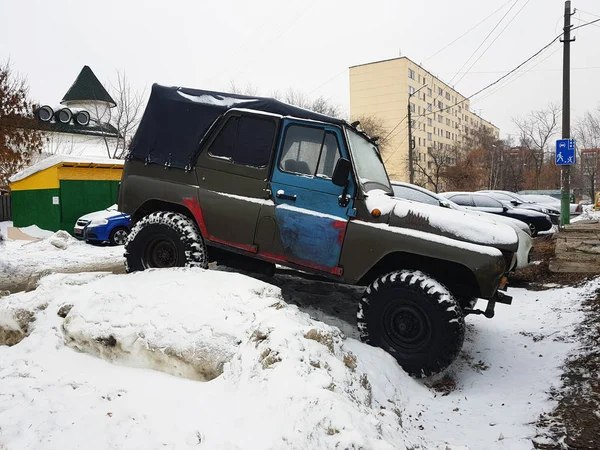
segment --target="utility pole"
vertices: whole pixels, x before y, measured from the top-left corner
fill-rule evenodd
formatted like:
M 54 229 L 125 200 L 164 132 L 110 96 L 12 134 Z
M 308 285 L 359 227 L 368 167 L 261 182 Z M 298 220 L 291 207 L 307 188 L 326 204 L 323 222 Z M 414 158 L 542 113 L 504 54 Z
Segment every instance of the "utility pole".
M 409 158 L 409 182 L 414 185 L 414 150 L 415 146 L 412 134 L 412 118 L 411 103 L 410 101 L 413 95 L 417 94 L 420 90 L 425 88 L 428 85 L 426 84 L 420 88 L 413 93 L 409 93 L 408 98 L 408 106 L 407 104 L 408 112 L 407 116 L 408 120 L 408 140 L 409 150 L 408 154 Z
M 563 89 L 562 112 L 562 139 L 570 139 L 570 54 L 571 32 L 571 0 L 565 1 L 563 39 Z M 570 165 L 563 165 L 561 169 L 561 210 L 560 221 L 561 227 L 570 223 Z
M 411 103 L 410 101 L 412 94 L 409 94 L 408 99 L 408 140 L 409 150 L 408 154 L 409 158 L 409 180 L 410 184 L 414 184 L 414 168 L 413 153 L 414 149 L 412 133 L 412 128 L 411 107 Z

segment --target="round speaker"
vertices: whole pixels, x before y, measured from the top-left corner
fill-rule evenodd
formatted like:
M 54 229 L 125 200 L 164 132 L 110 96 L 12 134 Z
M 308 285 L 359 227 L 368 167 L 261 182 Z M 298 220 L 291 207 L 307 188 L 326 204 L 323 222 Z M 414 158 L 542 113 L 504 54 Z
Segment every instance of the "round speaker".
M 53 109 L 49 106 L 45 105 L 46 106 L 43 106 L 37 110 L 37 115 L 40 120 L 44 122 L 49 122 L 52 118 L 54 114 L 54 113 Z
M 55 119 L 60 122 L 64 124 L 68 123 L 70 122 L 72 118 L 72 114 L 71 110 L 67 108 L 63 108 L 55 113 Z
M 85 111 L 78 111 L 75 117 L 75 120 L 78 125 L 85 126 L 89 124 L 90 120 L 90 116 L 89 112 Z

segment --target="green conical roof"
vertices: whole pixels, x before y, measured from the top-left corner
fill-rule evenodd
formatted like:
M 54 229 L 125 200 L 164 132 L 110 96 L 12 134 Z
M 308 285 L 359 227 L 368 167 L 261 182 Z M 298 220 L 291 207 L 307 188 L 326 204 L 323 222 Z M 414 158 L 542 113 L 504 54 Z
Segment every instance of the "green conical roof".
M 75 81 L 61 100 L 61 105 L 67 102 L 84 101 L 103 101 L 108 103 L 112 106 L 116 106 L 116 103 L 95 75 L 89 66 L 85 65 L 82 69 Z

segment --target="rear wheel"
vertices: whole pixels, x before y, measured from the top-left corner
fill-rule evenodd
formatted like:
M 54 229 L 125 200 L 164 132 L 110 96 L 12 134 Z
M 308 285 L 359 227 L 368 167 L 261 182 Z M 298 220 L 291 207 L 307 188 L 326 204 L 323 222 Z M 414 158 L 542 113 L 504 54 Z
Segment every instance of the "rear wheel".
M 406 372 L 415 377 L 429 376 L 442 371 L 452 363 L 463 346 L 465 327 L 464 318 L 461 308 L 448 289 L 430 277 L 419 271 L 405 270 L 388 274 L 379 278 L 369 286 L 360 302 L 357 317 L 362 340 L 368 344 L 380 347 L 395 357 Z
M 207 268 L 207 254 L 203 239 L 195 223 L 190 219 L 182 214 L 171 212 L 154 212 L 143 218 L 133 226 L 125 247 L 126 268 L 128 273 L 151 268 L 187 267 L 198 267 Z

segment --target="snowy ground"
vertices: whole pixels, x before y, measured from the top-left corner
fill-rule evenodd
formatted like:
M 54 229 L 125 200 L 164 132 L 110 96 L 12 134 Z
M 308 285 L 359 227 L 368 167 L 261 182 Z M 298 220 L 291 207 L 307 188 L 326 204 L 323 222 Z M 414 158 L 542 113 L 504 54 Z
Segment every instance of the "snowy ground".
M 93 246 L 77 240 L 64 231 L 59 231 L 44 239 L 33 241 L 4 241 L 0 250 L 0 292 L 7 290 L 11 292 L 30 289 L 35 286 L 38 279 L 45 274 L 59 272 L 74 273 L 88 271 L 124 271 L 123 246 Z M 42 229 L 39 234 L 44 234 Z
M 538 415 L 554 408 L 547 392 L 560 384 L 561 364 L 578 345 L 572 331 L 581 318 L 580 302 L 600 288 L 600 277 L 582 286 L 536 292 L 512 288 L 513 306 L 497 305 L 495 318 L 469 317 L 465 349 L 444 376 L 422 382 L 408 378 L 388 354 L 354 340 L 357 288 L 304 280 L 285 271 L 266 283 L 238 274 L 219 270 L 181 269 L 119 275 L 105 273 L 59 274 L 44 277 L 35 291 L 0 297 L 0 339 L 17 345 L 0 347 L 0 449 L 145 448 L 264 449 L 394 448 L 485 449 L 531 449 Z M 112 258 L 118 261 L 120 249 L 95 247 L 75 242 L 60 251 L 49 241 L 57 236 L 39 242 L 37 251 L 8 241 L 8 265 L 36 264 L 59 269 Z M 72 262 L 59 266 L 57 255 Z
M 574 218 L 572 218 L 570 222 L 573 223 L 587 221 L 591 221 L 600 222 L 600 211 L 596 211 L 593 209 L 593 205 L 585 205 L 582 214 Z

